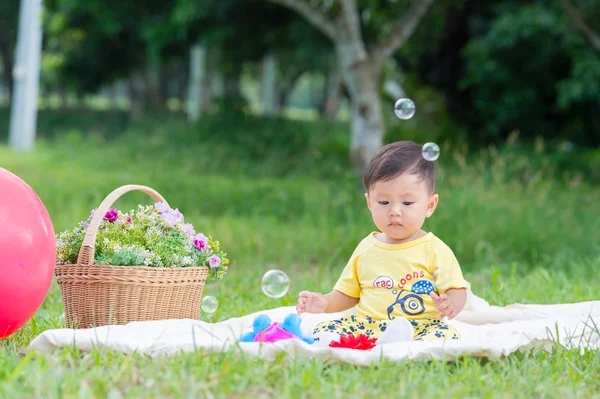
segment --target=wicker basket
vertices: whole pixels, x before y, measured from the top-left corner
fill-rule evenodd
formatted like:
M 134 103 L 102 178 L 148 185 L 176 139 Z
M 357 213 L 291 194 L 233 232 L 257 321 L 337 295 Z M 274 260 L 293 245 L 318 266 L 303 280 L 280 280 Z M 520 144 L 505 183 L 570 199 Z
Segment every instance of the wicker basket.
M 85 328 L 113 324 L 124 324 L 135 321 L 190 318 L 199 319 L 202 292 L 208 273 L 208 267 L 160 268 L 140 266 L 120 266 L 94 265 L 95 242 L 97 233 L 104 216 L 114 202 L 125 193 L 136 190 L 146 193 L 156 202 L 166 201 L 159 193 L 148 187 L 136 185 L 126 185 L 115 190 L 101 203 L 90 223 L 81 247 L 76 265 L 57 265 L 55 273 L 64 303 L 65 322 L 68 327 Z

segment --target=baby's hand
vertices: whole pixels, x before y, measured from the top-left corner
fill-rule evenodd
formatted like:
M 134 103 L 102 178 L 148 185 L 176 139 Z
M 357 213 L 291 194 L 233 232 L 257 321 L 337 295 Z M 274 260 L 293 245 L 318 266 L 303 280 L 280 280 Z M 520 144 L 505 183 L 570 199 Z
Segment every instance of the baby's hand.
M 433 290 L 430 294 L 436 306 L 436 310 L 441 313 L 440 320 L 447 316 L 449 320 L 453 318 L 458 314 L 458 312 L 451 302 L 450 298 L 445 293 L 438 296 Z
M 299 296 L 296 308 L 298 315 L 306 312 L 311 313 L 324 313 L 328 306 L 328 302 L 327 298 L 323 294 L 306 291 L 300 291 Z

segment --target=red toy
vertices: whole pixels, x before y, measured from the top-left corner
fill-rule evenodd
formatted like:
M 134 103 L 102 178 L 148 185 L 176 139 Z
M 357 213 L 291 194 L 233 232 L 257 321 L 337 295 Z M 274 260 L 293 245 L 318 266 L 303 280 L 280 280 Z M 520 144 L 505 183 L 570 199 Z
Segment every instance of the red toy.
M 359 336 L 350 335 L 340 336 L 340 342 L 332 340 L 329 345 L 330 347 L 341 348 L 346 348 L 362 350 L 369 350 L 376 346 L 377 338 L 370 337 L 364 334 L 357 335 Z
M 6 338 L 24 325 L 34 314 L 42 303 L 48 291 L 53 278 L 56 261 L 56 241 L 53 227 L 49 214 L 37 194 L 21 179 L 7 170 L 0 168 L 0 339 Z

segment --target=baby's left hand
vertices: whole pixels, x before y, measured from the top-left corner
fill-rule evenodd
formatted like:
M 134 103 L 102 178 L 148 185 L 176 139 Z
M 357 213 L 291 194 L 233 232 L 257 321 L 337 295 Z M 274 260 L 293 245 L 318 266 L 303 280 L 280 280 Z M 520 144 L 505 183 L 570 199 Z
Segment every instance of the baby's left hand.
M 440 320 L 447 316 L 449 320 L 453 318 L 458 314 L 458 311 L 452 303 L 448 295 L 444 293 L 438 296 L 433 290 L 430 294 L 436 306 L 436 310 L 441 313 Z

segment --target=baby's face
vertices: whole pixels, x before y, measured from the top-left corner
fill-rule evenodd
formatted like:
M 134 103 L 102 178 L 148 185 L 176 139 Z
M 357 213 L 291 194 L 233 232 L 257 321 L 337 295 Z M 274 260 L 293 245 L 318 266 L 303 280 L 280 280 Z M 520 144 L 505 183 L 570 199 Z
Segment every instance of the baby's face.
M 377 182 L 374 186 L 366 195 L 367 203 L 372 215 L 374 222 L 381 232 L 387 236 L 389 243 L 399 243 L 411 241 L 419 234 L 425 219 L 433 213 L 438 201 L 438 194 L 430 194 L 427 189 L 426 182 L 417 175 L 409 174 L 403 174 L 391 180 Z

